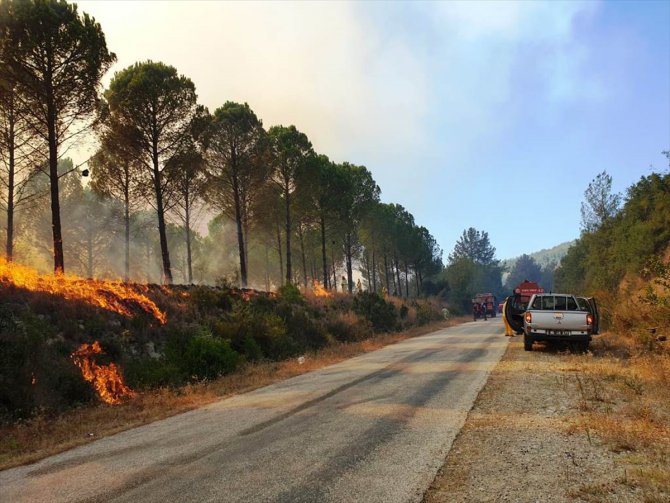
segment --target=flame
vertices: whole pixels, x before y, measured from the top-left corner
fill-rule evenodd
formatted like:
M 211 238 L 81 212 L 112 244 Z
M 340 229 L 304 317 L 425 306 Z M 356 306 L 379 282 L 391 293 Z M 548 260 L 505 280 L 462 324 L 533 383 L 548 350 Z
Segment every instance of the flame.
M 134 316 L 130 307 L 134 304 L 138 305 L 146 312 L 152 315 L 163 325 L 167 320 L 164 313 L 147 296 L 137 292 L 137 288 L 120 282 L 83 279 L 73 275 L 41 275 L 33 269 L 11 262 L 7 262 L 5 258 L 0 258 L 0 283 L 10 283 L 18 287 L 33 291 L 44 292 L 61 296 L 70 300 L 81 300 L 98 307 L 129 317 Z
M 322 287 L 322 286 L 318 280 L 314 279 L 313 282 L 312 289 L 314 293 L 317 297 L 328 297 L 332 296 L 332 292 L 330 292 Z
M 120 404 L 123 398 L 131 398 L 135 396 L 135 392 L 125 385 L 118 368 L 113 362 L 107 365 L 99 365 L 93 361 L 93 356 L 102 352 L 99 342 L 96 341 L 91 344 L 83 343 L 78 350 L 71 354 L 72 361 L 81 369 L 84 380 L 92 383 L 100 399 L 106 403 L 113 405 Z

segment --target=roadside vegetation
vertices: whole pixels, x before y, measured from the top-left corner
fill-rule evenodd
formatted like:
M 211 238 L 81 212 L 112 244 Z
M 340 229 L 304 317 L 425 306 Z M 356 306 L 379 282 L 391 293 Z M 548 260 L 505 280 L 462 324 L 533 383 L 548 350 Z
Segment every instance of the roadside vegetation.
M 573 426 L 598 437 L 614 452 L 621 453 L 626 475 L 621 483 L 637 488 L 643 496 L 640 500 L 651 502 L 667 501 L 670 496 L 670 397 L 670 287 L 670 172 L 646 175 L 629 188 L 624 197 L 611 193 L 611 178 L 602 172 L 587 189 L 587 198 L 582 210 L 582 236 L 569 251 L 556 272 L 555 278 L 558 290 L 592 293 L 599 300 L 604 333 L 595 339 L 589 355 L 572 357 L 572 361 L 581 376 L 582 414 Z M 597 486 L 582 488 L 578 495 L 588 500 L 599 501 L 613 488 Z
M 136 285 L 131 287 L 156 306 L 167 319 L 165 323 L 135 303 L 128 301 L 129 316 L 92 306 L 90 299 L 70 300 L 52 293 L 34 292 L 3 283 L 7 279 L 0 277 L 0 324 L 2 328 L 0 370 L 0 418 L 13 419 L 30 417 L 36 412 L 57 412 L 96 400 L 94 390 L 73 362 L 75 352 L 95 339 L 102 351 L 89 357 L 97 366 L 113 364 L 122 369 L 127 385 L 136 390 L 174 387 L 231 374 L 246 365 L 264 361 L 280 361 L 340 343 L 361 342 L 381 333 L 396 332 L 444 319 L 440 304 L 426 299 L 409 301 L 389 300 L 377 294 L 367 292 L 322 296 L 304 293 L 290 284 L 273 293 L 218 287 L 147 287 Z M 103 382 L 105 390 L 118 395 L 113 383 Z M 108 300 L 115 294 L 112 290 L 104 292 L 102 283 L 100 290 Z
M 154 286 L 144 291 L 167 314 L 168 322 L 162 326 L 140 311 L 131 319 L 79 302 L 64 301 L 61 297 L 0 288 L 0 321 L 3 327 L 3 353 L 0 362 L 2 418 L 0 426 L 0 469 L 25 463 L 110 434 L 189 410 L 229 395 L 244 392 L 328 365 L 380 347 L 462 321 L 458 319 L 446 320 L 437 303 L 427 300 L 404 302 L 363 292 L 351 297 L 345 293 L 322 298 L 287 286 L 276 295 L 234 289 L 203 287 L 186 288 Z M 103 352 L 92 359 L 97 364 L 119 364 L 134 395 L 113 406 L 101 404 L 92 387 L 72 363 L 70 355 L 81 341 L 88 341 L 92 330 L 99 338 Z

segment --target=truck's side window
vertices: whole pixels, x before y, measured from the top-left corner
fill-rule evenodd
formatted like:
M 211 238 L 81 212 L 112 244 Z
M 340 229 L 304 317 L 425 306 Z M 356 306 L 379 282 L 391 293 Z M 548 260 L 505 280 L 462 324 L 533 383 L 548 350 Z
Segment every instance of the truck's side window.
M 573 311 L 579 310 L 576 302 L 574 298 L 572 297 L 567 297 L 567 309 Z

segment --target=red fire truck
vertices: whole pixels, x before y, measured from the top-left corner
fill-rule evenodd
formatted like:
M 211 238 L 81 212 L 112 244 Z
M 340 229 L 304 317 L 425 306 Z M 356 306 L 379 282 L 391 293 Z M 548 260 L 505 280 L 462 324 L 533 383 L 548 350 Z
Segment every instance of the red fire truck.
M 491 293 L 477 293 L 472 300 L 473 312 L 473 319 L 475 320 L 479 318 L 496 317 L 497 312 L 496 297 Z

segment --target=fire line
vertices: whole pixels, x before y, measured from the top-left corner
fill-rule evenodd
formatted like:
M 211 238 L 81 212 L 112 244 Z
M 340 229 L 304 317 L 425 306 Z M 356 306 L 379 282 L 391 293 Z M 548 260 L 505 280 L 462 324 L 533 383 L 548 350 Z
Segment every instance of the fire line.
M 103 350 L 97 340 L 91 344 L 84 343 L 71 356 L 73 361 L 81 370 L 85 380 L 92 383 L 100 399 L 106 403 L 112 405 L 120 404 L 124 398 L 131 398 L 135 396 L 135 392 L 125 385 L 118 368 L 113 362 L 106 365 L 99 365 L 94 360 L 94 355 L 101 354 Z
M 101 308 L 129 317 L 133 317 L 133 312 L 130 307 L 134 304 L 157 319 L 161 324 L 165 324 L 167 320 L 165 315 L 154 302 L 144 295 L 136 291 L 137 287 L 118 282 L 85 279 L 72 275 L 41 275 L 36 270 L 11 262 L 7 262 L 5 258 L 0 258 L 0 283 L 10 283 L 17 287 L 31 291 L 48 293 L 61 296 L 69 300 L 80 300 Z

